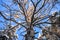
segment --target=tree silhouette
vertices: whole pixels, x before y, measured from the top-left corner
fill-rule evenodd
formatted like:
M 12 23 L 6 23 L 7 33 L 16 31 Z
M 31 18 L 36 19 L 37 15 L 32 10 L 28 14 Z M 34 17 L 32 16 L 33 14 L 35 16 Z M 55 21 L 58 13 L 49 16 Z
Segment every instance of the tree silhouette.
M 4 19 L 4 21 L 2 19 L 1 22 L 2 24 L 4 24 L 4 25 L 6 29 L 3 31 L 5 35 L 6 34 L 9 37 L 9 39 L 11 39 L 13 40 L 12 37 L 14 38 L 15 37 L 16 39 L 15 32 L 16 32 L 16 30 L 19 28 L 20 29 L 23 27 L 25 29 L 24 31 L 20 33 L 20 35 L 24 36 L 25 40 L 35 40 L 36 38 L 37 40 L 41 40 L 39 38 L 41 38 L 40 36 L 39 38 L 35 37 L 35 34 L 38 34 L 38 32 L 35 32 L 34 27 L 40 28 L 41 30 L 44 30 L 43 33 L 42 37 L 46 34 L 44 32 L 46 32 L 44 29 L 45 29 L 46 26 L 48 26 L 48 24 L 53 24 L 53 25 L 57 23 L 50 22 L 50 19 L 47 18 L 52 18 L 50 13 L 52 9 L 53 8 L 55 7 L 56 4 L 58 4 L 59 2 L 58 0 L 10 0 L 10 1 L 7 0 L 9 2 L 8 4 L 6 4 L 7 2 L 5 2 L 1 0 L 1 4 L 0 5 L 6 9 L 2 11 L 0 10 L 0 15 Z M 22 33 L 24 33 L 25 32 L 27 34 L 23 35 Z M 50 31 L 49 31 L 46 29 L 49 33 Z M 53 21 L 52 19 L 51 20 Z M 9 4 L 9 3 L 11 3 Z M 6 32 L 8 32 L 6 33 Z M 47 20 L 48 19 L 48 20 Z M 45 20 L 46 20 L 46 21 Z M 58 23 L 59 24 L 59 23 Z
M 58 12 L 55 12 L 53 17 L 52 15 L 50 18 L 50 21 L 55 24 L 51 24 L 51 26 L 50 27 L 46 27 L 46 28 L 42 30 L 43 34 L 43 36 L 45 36 L 47 40 L 60 40 L 60 30 L 59 32 L 60 28 L 59 30 L 60 26 L 59 28 L 60 23 L 60 19 L 59 21 L 60 17 L 60 16 Z M 59 16 L 58 17 L 58 15 L 59 15 Z

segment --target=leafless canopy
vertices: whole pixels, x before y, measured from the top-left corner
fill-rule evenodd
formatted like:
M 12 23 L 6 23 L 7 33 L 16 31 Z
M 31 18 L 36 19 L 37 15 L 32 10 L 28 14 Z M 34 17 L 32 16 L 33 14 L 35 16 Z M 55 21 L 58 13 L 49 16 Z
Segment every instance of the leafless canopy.
M 0 14 L 1 18 L 4 18 L 1 20 L 0 21 L 3 25 L 4 28 L 5 26 L 5 31 L 7 28 L 8 31 L 13 30 L 13 32 L 16 32 L 14 30 L 18 29 L 17 28 L 21 29 L 23 27 L 24 28 L 24 32 L 20 32 L 22 33 L 26 32 L 26 34 L 25 35 L 21 35 L 25 37 L 25 40 L 32 40 L 36 39 L 35 34 L 37 34 L 37 32 L 34 32 L 36 31 L 32 28 L 36 27 L 42 29 L 47 26 L 49 25 L 47 24 L 57 24 L 55 23 L 50 22 L 49 17 L 50 19 L 51 14 L 51 10 L 54 8 L 56 8 L 55 5 L 60 3 L 58 0 L 4 0 L 6 1 L 1 0 L 1 1 L 0 5 L 4 8 L 1 8 L 4 10 L 0 10 Z

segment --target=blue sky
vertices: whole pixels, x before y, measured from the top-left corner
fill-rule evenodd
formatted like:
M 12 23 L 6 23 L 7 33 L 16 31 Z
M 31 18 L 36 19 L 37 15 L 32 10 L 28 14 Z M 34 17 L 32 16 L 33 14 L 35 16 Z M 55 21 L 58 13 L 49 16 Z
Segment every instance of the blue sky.
M 20 32 L 24 31 L 24 28 L 20 29 L 22 30 L 17 30 L 16 32 L 19 36 L 18 35 L 18 40 L 22 40 L 23 38 L 23 36 L 20 36 Z M 54 11 L 59 11 L 60 9 L 60 4 L 56 4 L 55 7 L 57 8 L 53 8 L 51 12 L 52 13 Z M 11 4 L 11 1 L 12 0 L 2 0 L 4 2 L 8 5 L 10 5 Z M 6 12 L 7 9 L 1 5 L 0 6 L 0 11 L 2 11 Z M 16 5 L 14 5 L 9 8 L 13 9 L 11 8 L 18 10 L 18 6 Z M 4 29 L 5 27 L 3 24 L 5 23 L 1 23 L 0 24 L 0 30 Z M 42 34 L 40 30 L 40 29 L 35 27 L 34 30 L 36 30 L 36 32 L 40 32 Z M 4 22 L 5 21 L 1 16 L 0 18 L 0 22 L 2 20 Z M 0 1 L 0 4 L 4 4 L 1 2 L 1 0 Z M 37 37 L 38 35 L 39 34 L 34 35 Z M 10 1 L 9 3 L 8 1 L 9 1 Z M 39 6 L 39 5 L 38 4 L 38 6 Z M 14 24 L 14 23 L 13 22 L 13 24 Z

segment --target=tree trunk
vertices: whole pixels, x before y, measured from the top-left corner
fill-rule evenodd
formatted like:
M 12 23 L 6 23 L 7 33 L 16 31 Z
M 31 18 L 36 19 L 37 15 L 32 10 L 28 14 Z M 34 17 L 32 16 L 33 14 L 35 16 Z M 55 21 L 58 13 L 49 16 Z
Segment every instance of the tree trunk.
M 30 26 L 27 30 L 27 34 L 25 36 L 25 40 L 34 40 L 34 31 L 32 26 L 30 29 Z

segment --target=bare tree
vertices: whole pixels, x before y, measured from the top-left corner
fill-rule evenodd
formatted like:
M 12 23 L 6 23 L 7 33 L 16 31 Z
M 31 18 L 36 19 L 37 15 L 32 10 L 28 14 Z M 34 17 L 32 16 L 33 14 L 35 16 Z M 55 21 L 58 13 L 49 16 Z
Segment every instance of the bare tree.
M 44 27 L 46 28 L 42 30 L 43 34 L 41 35 L 44 35 L 39 38 L 40 39 L 44 39 L 41 37 L 44 37 L 45 36 L 47 40 L 60 40 L 60 28 L 59 30 L 60 26 L 59 28 L 60 22 L 59 18 L 60 20 L 60 16 L 58 12 L 54 12 L 52 16 L 50 17 L 50 21 L 55 24 L 51 24 L 51 26 L 49 27 Z
M 25 40 L 33 40 L 38 38 L 35 37 L 35 34 L 37 34 L 34 29 L 32 28 L 37 27 L 37 28 L 43 29 L 45 27 L 45 24 L 49 25 L 48 24 L 55 24 L 55 23 L 51 23 L 51 22 L 49 22 L 49 19 L 48 19 L 51 15 L 50 13 L 53 7 L 54 8 L 57 3 L 59 3 L 58 0 L 11 0 L 7 2 L 10 2 L 10 4 L 7 4 L 1 0 L 1 4 L 0 5 L 6 8 L 6 10 L 0 11 L 0 15 L 1 15 L 1 17 L 3 17 L 6 21 L 9 24 L 6 24 L 5 28 L 6 27 L 6 29 L 5 30 L 7 30 L 8 33 L 7 34 L 9 37 L 10 38 L 10 35 L 12 37 L 12 35 L 14 36 L 14 34 L 17 28 L 21 27 L 21 26 L 25 28 L 24 32 L 26 32 L 26 34 L 25 35 L 23 35 L 25 37 Z M 45 19 L 48 19 L 48 20 L 45 21 Z M 14 25 L 14 27 L 11 26 Z M 11 34 L 9 34 L 10 32 Z M 15 7 L 17 7 L 15 8 Z M 14 30 L 15 29 L 15 31 Z M 11 34 L 13 34 L 11 35 Z M 5 23 L 5 22 L 4 22 Z M 42 26 L 41 26 L 42 25 Z M 7 26 L 7 27 L 6 26 Z M 6 31 L 5 31 L 6 32 Z M 13 31 L 14 31 L 14 32 Z M 9 35 L 8 34 L 9 34 Z

